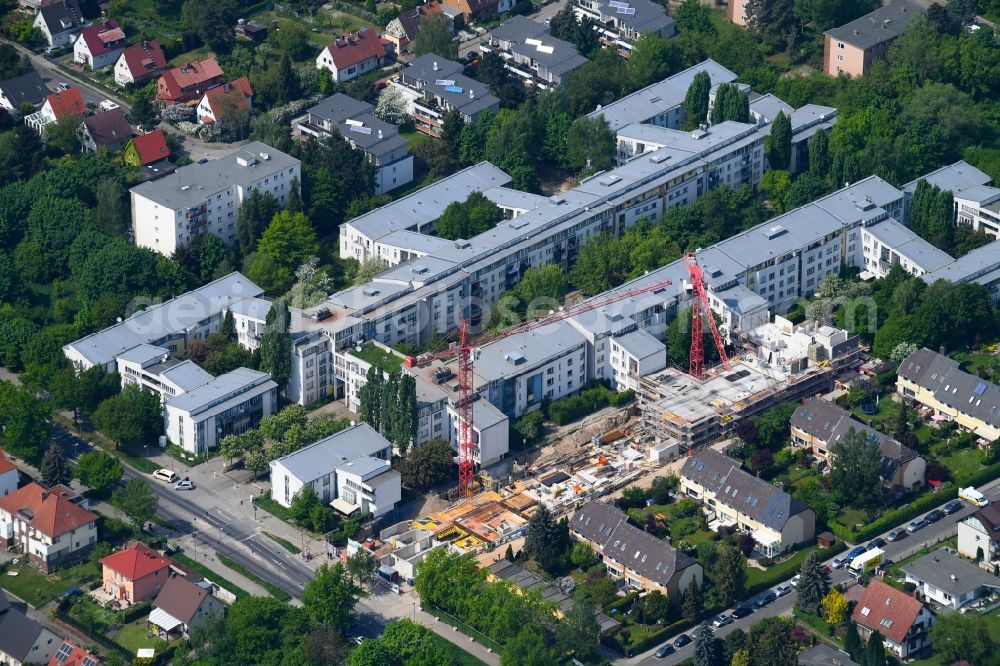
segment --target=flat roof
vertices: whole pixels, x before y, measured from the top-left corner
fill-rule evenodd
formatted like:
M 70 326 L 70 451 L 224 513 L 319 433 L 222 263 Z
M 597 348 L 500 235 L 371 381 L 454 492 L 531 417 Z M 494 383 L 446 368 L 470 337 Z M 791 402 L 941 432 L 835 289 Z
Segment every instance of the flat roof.
M 522 369 L 530 368 L 564 355 L 572 349 L 585 344 L 586 340 L 578 330 L 564 321 L 559 321 L 522 334 L 490 343 L 478 348 L 473 370 L 481 385 L 503 378 Z
M 213 376 L 188 358 L 162 371 L 160 375 L 178 386 L 182 391 L 189 392 L 213 380 Z
M 365 113 L 370 113 L 373 109 L 372 105 L 355 99 L 343 93 L 339 92 L 324 99 L 314 106 L 307 109 L 307 113 L 324 119 L 334 124 L 342 123 L 346 119 Z
M 418 229 L 437 220 L 450 203 L 465 201 L 471 193 L 509 184 L 512 179 L 504 172 L 488 162 L 480 162 L 377 209 L 346 222 L 348 226 L 369 239 L 377 240 L 393 231 Z
M 1000 579 L 984 571 L 977 566 L 959 557 L 946 548 L 942 547 L 902 567 L 906 575 L 927 584 L 956 598 L 983 587 L 1000 588 Z
M 146 344 L 140 344 L 120 354 L 115 357 L 128 362 L 142 364 L 155 360 L 169 357 L 170 353 L 169 349 L 157 346 Z
M 908 194 L 913 194 L 920 181 L 924 180 L 944 191 L 951 191 L 954 195 L 973 186 L 982 185 L 989 185 L 992 181 L 991 177 L 963 160 L 954 163 L 935 170 L 903 185 L 901 189 Z
M 934 271 L 953 263 L 954 259 L 895 220 L 890 218 L 865 228 L 869 233 L 897 253 L 910 259 L 926 271 Z
M 979 205 L 985 205 L 993 202 L 1000 198 L 1000 188 L 993 187 L 988 185 L 974 185 L 958 192 L 954 193 L 955 197 L 975 202 Z
M 235 185 L 244 186 L 267 176 L 299 165 L 300 161 L 262 142 L 254 141 L 219 158 L 198 162 L 176 169 L 172 174 L 137 185 L 129 190 L 134 194 L 148 199 L 168 208 L 181 209 L 200 205 L 208 196 Z
M 750 112 L 761 117 L 769 123 L 773 122 L 779 113 L 783 113 L 790 118 L 795 109 L 773 94 L 768 93 L 753 100 L 749 103 Z
M 294 476 L 306 482 L 327 474 L 343 463 L 367 456 L 372 456 L 391 447 L 391 443 L 366 423 L 359 423 L 271 462 L 272 467 L 280 464 Z
M 267 316 L 273 305 L 271 301 L 263 298 L 255 297 L 250 297 L 236 302 L 231 305 L 229 309 L 235 314 L 239 314 L 255 320 L 265 321 Z
M 199 322 L 226 309 L 235 302 L 262 294 L 263 290 L 240 273 L 234 272 L 189 292 L 136 313 L 119 323 L 75 341 L 64 347 L 66 351 L 73 350 L 94 365 L 105 365 L 111 363 L 117 355 L 139 345 L 153 343 L 173 334 L 196 327 Z
M 247 368 L 242 367 L 222 375 L 192 390 L 169 399 L 166 404 L 170 407 L 190 413 L 196 414 L 233 397 L 252 387 L 270 383 L 270 388 L 277 388 L 277 384 L 272 381 L 269 374 Z
M 508 187 L 493 187 L 482 192 L 485 197 L 500 207 L 521 210 L 532 210 L 552 202 L 550 198 L 540 195 L 513 189 Z
M 697 73 L 704 71 L 708 73 L 713 84 L 724 82 L 732 82 L 737 79 L 737 75 L 713 60 L 708 59 L 661 81 L 628 95 L 617 101 L 588 114 L 588 117 L 603 116 L 613 132 L 630 123 L 641 123 L 682 104 L 692 81 Z
M 925 273 L 922 277 L 928 284 L 940 279 L 945 279 L 957 283 L 976 281 L 980 278 L 986 276 L 1000 268 L 1000 240 L 996 240 L 956 259 L 951 263 L 933 272 Z
M 617 336 L 613 338 L 614 342 L 623 348 L 630 354 L 638 359 L 642 359 L 657 353 L 665 353 L 666 349 L 665 345 L 660 341 L 643 329 L 638 329 L 621 336 Z

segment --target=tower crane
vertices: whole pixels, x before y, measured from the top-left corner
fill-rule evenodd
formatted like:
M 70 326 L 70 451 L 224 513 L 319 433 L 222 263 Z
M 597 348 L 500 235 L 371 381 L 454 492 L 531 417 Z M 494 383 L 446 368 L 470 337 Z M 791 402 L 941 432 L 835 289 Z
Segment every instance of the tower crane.
M 459 325 L 460 337 L 458 345 L 439 352 L 405 357 L 405 366 L 409 368 L 426 366 L 436 360 L 443 360 L 458 357 L 458 388 L 459 396 L 456 407 L 459 422 L 458 441 L 459 492 L 462 497 L 472 496 L 475 474 L 473 403 L 476 397 L 473 384 L 474 347 L 480 346 L 564 320 L 608 305 L 621 300 L 649 293 L 661 291 L 672 284 L 672 280 L 661 280 L 646 285 L 604 294 L 509 328 L 499 333 L 473 340 L 469 320 L 462 320 Z
M 703 275 L 694 253 L 687 253 L 685 257 L 694 293 L 692 301 L 691 314 L 691 342 L 689 358 L 689 373 L 700 381 L 703 377 L 704 366 L 703 317 L 707 319 L 714 342 L 720 356 L 722 364 L 727 371 L 731 369 L 730 361 L 725 351 L 723 342 L 712 316 L 706 291 L 704 285 Z

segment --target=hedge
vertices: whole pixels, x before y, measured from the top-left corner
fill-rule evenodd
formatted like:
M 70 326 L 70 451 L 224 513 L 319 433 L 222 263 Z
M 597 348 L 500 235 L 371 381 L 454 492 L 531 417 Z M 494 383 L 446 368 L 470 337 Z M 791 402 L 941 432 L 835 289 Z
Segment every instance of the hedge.
M 928 492 L 906 505 L 885 514 L 856 531 L 833 521 L 829 521 L 829 527 L 837 536 L 852 543 L 857 543 L 875 537 L 957 497 L 958 487 L 978 486 L 1000 477 L 1000 461 L 981 469 L 976 473 L 942 486 L 935 492 Z
M 123 646 L 105 636 L 103 627 L 93 626 L 78 621 L 68 614 L 67 610 L 72 603 L 72 599 L 63 599 L 53 610 L 55 617 L 64 623 L 73 626 L 110 653 L 116 653 L 128 663 L 136 657 Z M 165 649 L 158 653 L 152 663 L 156 666 L 169 664 L 173 657 L 176 648 L 175 644 L 170 644 Z M 142 613 L 137 612 L 141 610 L 148 613 L 151 604 L 141 604 L 125 611 L 125 617 L 131 617 L 131 619 L 123 623 L 128 623 L 138 618 Z
M 667 625 L 648 635 L 634 644 L 629 651 L 632 654 L 640 654 L 674 635 L 678 632 L 684 631 L 695 626 L 700 622 L 699 620 L 693 621 L 683 619 L 668 625 Z M 715 608 L 712 613 L 715 614 Z
M 748 572 L 752 575 L 760 573 L 761 578 L 747 588 L 745 593 L 746 597 L 751 597 L 793 576 L 800 569 L 803 562 L 810 552 L 821 551 L 827 559 L 845 550 L 847 545 L 839 539 L 834 545 L 828 548 L 822 549 L 816 544 L 796 551 L 791 557 L 784 561 L 773 565 L 764 572 L 752 569 Z
M 606 406 L 621 407 L 631 403 L 635 397 L 635 393 L 631 389 L 620 393 L 613 390 L 603 383 L 595 382 L 582 390 L 579 395 L 564 398 L 551 403 L 548 408 L 549 418 L 558 425 L 565 425 L 590 414 Z

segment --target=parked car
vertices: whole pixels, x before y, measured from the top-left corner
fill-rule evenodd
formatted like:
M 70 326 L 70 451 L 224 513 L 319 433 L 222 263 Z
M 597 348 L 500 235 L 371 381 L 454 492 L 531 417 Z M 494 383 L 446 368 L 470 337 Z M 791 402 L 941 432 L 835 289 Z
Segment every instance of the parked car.
M 57 85 L 57 91 L 63 91 L 67 90 L 71 87 L 69 83 L 65 82 L 59 82 Z
M 903 538 L 907 535 L 907 531 L 903 528 L 897 528 L 892 530 L 888 533 L 887 537 L 890 542 L 894 542 L 899 540 Z
M 175 483 L 181 479 L 176 472 L 168 469 L 162 468 L 153 472 L 152 475 L 155 479 L 169 483 Z
M 686 634 L 682 634 L 676 638 L 673 644 L 675 648 L 681 648 L 692 642 L 692 639 Z
M 912 521 L 907 525 L 906 530 L 907 533 L 912 534 L 918 531 L 929 524 L 924 518 L 919 518 Z
M 987 498 L 974 487 L 971 486 L 966 488 L 961 488 L 958 493 L 959 499 L 966 501 L 978 507 L 986 506 L 989 502 Z
M 942 511 L 947 515 L 950 515 L 962 509 L 963 505 L 961 501 L 956 499 L 949 502 L 942 507 Z
M 873 540 L 867 544 L 867 549 L 871 550 L 875 548 L 883 548 L 887 543 L 885 539 L 880 537 Z
M 712 625 L 717 628 L 720 628 L 729 624 L 734 621 L 733 616 L 726 613 L 722 613 L 717 616 L 713 619 Z
M 880 563 L 876 569 L 876 572 L 879 573 L 887 571 L 895 562 L 891 558 L 886 558 Z
M 858 545 L 850 551 L 846 555 L 848 563 L 853 561 L 857 557 L 866 552 L 869 549 L 864 545 Z
M 675 650 L 673 646 L 668 643 L 661 646 L 655 653 L 655 658 L 661 659 L 669 655 L 674 653 Z
M 194 490 L 195 487 L 193 483 L 190 479 L 186 477 L 182 480 L 177 482 L 174 486 L 174 490 Z
M 105 111 L 109 111 L 120 108 L 120 105 L 113 101 L 109 99 L 105 99 L 99 105 L 101 109 Z
M 732 612 L 732 618 L 739 619 L 748 616 L 753 613 L 753 609 L 752 605 L 748 604 L 741 604 L 736 606 Z
M 936 522 L 945 516 L 944 512 L 939 509 L 934 509 L 926 514 L 924 519 L 928 523 L 932 523 Z
M 366 639 L 366 637 L 359 635 L 358 635 L 353 638 L 353 642 L 357 645 L 360 646 Z
M 782 582 L 775 586 L 772 590 L 775 593 L 776 597 L 781 597 L 791 593 L 792 589 L 792 585 L 786 582 Z
M 789 582 L 792 588 L 797 588 L 799 583 L 801 579 L 801 575 L 798 574 L 792 578 Z
M 838 569 L 843 567 L 849 562 L 849 558 L 847 554 L 841 554 L 833 559 L 832 563 L 833 569 Z
M 775 592 L 771 590 L 767 590 L 759 595 L 753 602 L 757 608 L 763 608 L 770 603 L 776 600 L 777 596 Z

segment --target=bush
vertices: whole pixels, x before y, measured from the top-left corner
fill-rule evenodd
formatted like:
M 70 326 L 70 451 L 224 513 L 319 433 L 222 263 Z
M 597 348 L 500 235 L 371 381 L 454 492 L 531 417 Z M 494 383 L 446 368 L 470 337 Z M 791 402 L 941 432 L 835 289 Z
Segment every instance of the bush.
M 577 395 L 558 400 L 549 405 L 548 410 L 549 418 L 558 425 L 565 425 L 607 406 L 621 407 L 631 403 L 635 398 L 634 391 L 630 390 L 619 393 L 613 390 L 603 383 L 596 382 L 591 384 Z

